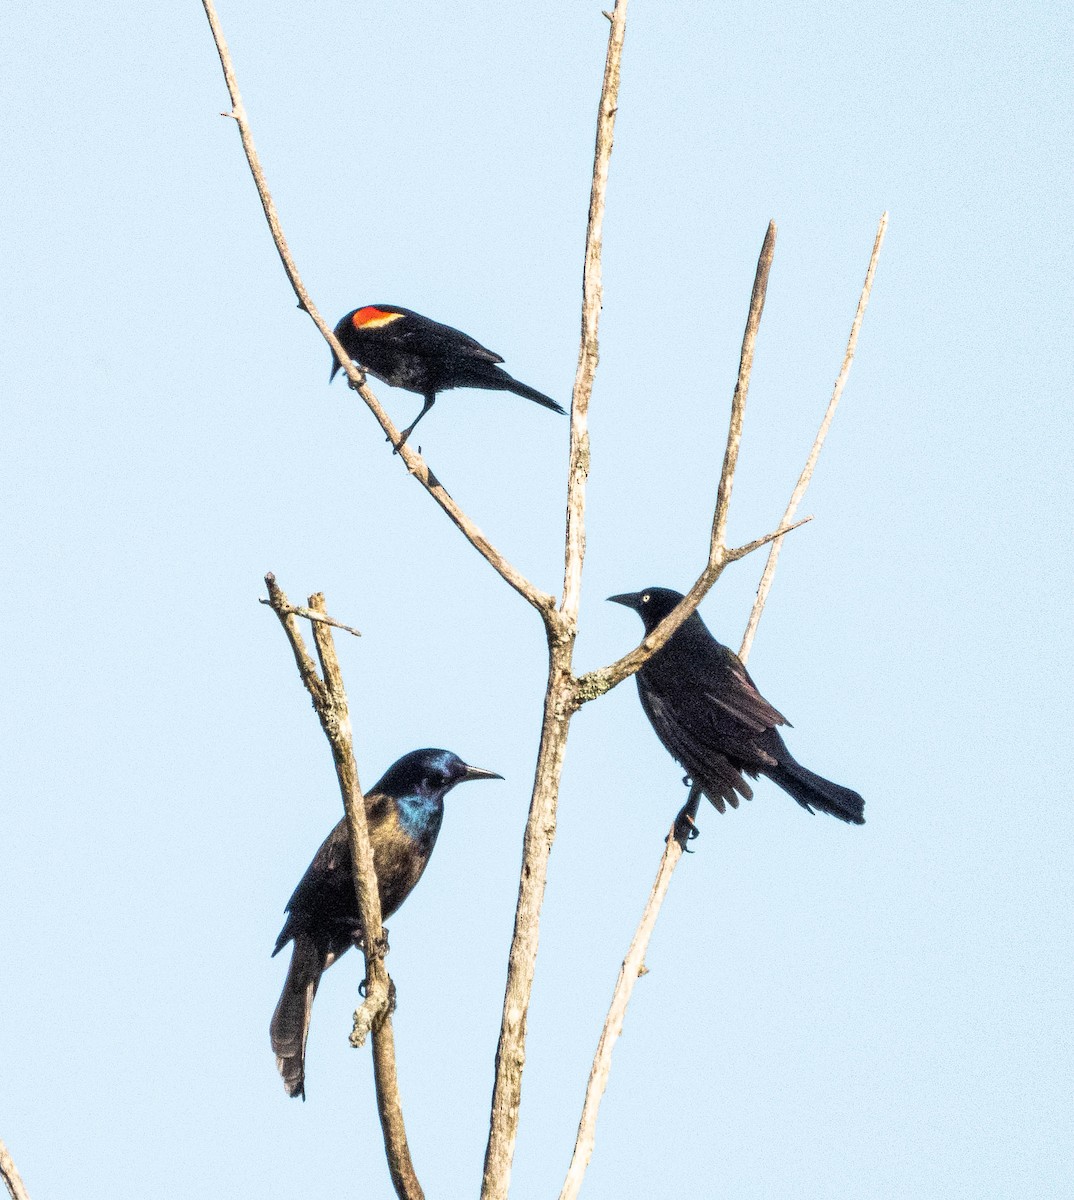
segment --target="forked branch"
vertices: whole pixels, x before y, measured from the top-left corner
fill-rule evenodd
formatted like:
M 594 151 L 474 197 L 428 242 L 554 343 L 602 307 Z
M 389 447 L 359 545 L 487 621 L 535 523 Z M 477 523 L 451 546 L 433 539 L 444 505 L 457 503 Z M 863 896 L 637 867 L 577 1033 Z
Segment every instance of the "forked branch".
M 864 283 L 862 288 L 842 364 L 834 389 L 814 442 L 782 518 L 781 526 L 790 522 L 811 480 L 822 447 L 833 419 L 853 362 L 859 333 L 870 296 L 878 260 L 888 223 L 888 213 L 885 212 L 880 219 Z M 743 663 L 747 660 L 766 601 L 771 588 L 782 544 L 782 535 L 773 542 L 756 595 L 739 653 Z
M 400 1200 L 423 1200 L 423 1194 L 410 1157 L 398 1091 L 391 1020 L 391 983 L 384 961 L 386 947 L 377 879 L 355 759 L 348 703 L 331 631 L 332 626 L 347 627 L 327 617 L 323 593 L 309 596 L 312 631 L 320 666 L 320 673 L 301 636 L 295 613 L 299 610 L 291 604 L 271 572 L 264 578 L 269 592 L 268 604 L 277 614 L 290 643 L 299 670 L 331 748 L 346 815 L 356 894 L 363 936 L 362 949 L 365 959 L 365 998 L 355 1014 L 351 1043 L 359 1047 L 372 1030 L 374 1070 L 379 1112 L 390 1174 Z
M 601 696 L 641 668 L 668 640 L 696 609 L 729 562 L 737 560 L 762 545 L 789 532 L 793 526 L 785 526 L 766 536 L 737 549 L 729 549 L 724 541 L 734 477 L 742 434 L 743 423 L 757 335 L 764 306 L 769 276 L 774 254 L 776 226 L 770 221 L 759 256 L 740 356 L 739 369 L 732 401 L 728 432 L 711 531 L 707 562 L 700 575 L 681 603 L 633 650 L 608 666 L 590 672 L 577 679 L 576 703 L 581 704 Z
M 674 826 L 669 833 L 653 887 L 619 974 L 601 1034 L 588 1081 L 574 1150 L 559 1200 L 576 1200 L 594 1147 L 597 1116 L 610 1073 L 612 1052 L 622 1028 L 626 1010 L 673 873 L 682 855 L 682 848 L 674 836 Z M 783 536 L 805 522 L 788 524 L 807 486 L 848 373 L 868 299 L 887 222 L 886 212 L 881 220 L 835 393 L 779 528 L 774 534 L 727 553 L 727 561 L 742 557 L 766 542 L 772 542 L 774 556 Z M 746 633 L 741 656 L 744 661 L 768 592 L 763 580 Z M 713 546 L 717 545 L 718 511 L 714 525 Z M 767 566 L 765 574 L 770 586 L 771 572 Z M 671 621 L 669 616 L 653 636 Z M 770 555 L 769 565 L 774 572 L 774 558 Z M 646 639 L 637 650 L 642 650 L 651 639 Z M 628 665 L 629 655 L 618 662 Z M 578 682 L 584 685 L 588 675 Z
M 585 487 L 589 466 L 587 412 L 598 356 L 598 326 L 601 298 L 602 224 L 618 97 L 620 69 L 628 0 L 616 0 L 610 27 L 598 117 L 586 242 L 580 348 L 572 404 L 563 600 L 554 620 L 545 617 L 549 647 L 549 670 L 539 751 L 523 846 L 523 862 L 508 966 L 481 1192 L 481 1200 L 507 1200 L 517 1134 L 529 1008 L 539 940 L 540 915 L 547 879 L 548 863 L 555 836 L 560 779 L 576 684 L 571 670 L 585 545 L 584 522 Z

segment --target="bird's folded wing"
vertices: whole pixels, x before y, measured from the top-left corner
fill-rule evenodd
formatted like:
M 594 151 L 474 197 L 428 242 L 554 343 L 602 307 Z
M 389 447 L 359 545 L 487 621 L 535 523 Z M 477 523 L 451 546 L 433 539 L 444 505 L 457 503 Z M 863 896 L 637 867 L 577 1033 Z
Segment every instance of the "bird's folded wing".
M 481 360 L 491 363 L 503 363 L 503 358 L 461 331 L 447 325 L 424 318 L 420 325 L 406 326 L 393 332 L 400 343 L 409 348 L 424 354 L 438 354 L 447 353 Z
M 752 789 L 739 770 L 714 744 L 711 732 L 703 718 L 694 720 L 696 714 L 684 706 L 680 697 L 673 703 L 645 688 L 639 681 L 639 692 L 643 708 L 664 746 L 688 773 L 692 781 L 698 784 L 713 803 L 723 812 L 722 801 L 737 808 L 739 795 L 747 799 L 752 798 Z

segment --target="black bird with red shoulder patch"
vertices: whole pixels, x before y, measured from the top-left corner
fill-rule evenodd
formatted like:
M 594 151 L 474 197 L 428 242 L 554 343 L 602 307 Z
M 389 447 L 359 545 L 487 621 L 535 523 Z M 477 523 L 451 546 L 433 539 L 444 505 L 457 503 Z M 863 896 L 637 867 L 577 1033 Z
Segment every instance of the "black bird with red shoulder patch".
M 443 391 L 463 387 L 512 392 L 563 415 L 565 411 L 558 403 L 531 387 L 516 380 L 499 365 L 504 359 L 461 331 L 425 317 L 408 309 L 383 303 L 357 308 L 341 319 L 333 331 L 351 358 L 369 373 L 389 384 L 424 396 L 424 408 L 403 432 L 399 445 L 403 444 Z M 342 367 L 338 360 L 333 362 L 331 380 Z
M 642 708 L 667 751 L 687 770 L 692 792 L 676 823 L 676 835 L 681 841 L 697 835 L 692 823 L 700 796 L 705 794 L 720 813 L 728 805 L 737 809 L 740 796 L 751 800 L 753 792 L 745 777 L 767 776 L 809 812 L 821 811 L 849 823 L 864 824 L 862 795 L 815 774 L 795 761 L 776 727 L 790 724 L 760 693 L 738 655 L 715 639 L 695 611 L 659 650 L 637 671 L 636 680 Z M 609 600 L 633 609 L 641 618 L 648 636 L 683 598 L 681 592 L 653 586 L 640 592 L 611 596 Z

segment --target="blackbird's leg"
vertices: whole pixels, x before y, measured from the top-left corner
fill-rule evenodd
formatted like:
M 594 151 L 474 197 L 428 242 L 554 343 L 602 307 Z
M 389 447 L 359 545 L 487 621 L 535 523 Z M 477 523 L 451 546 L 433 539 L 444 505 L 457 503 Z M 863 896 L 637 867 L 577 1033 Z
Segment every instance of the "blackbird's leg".
M 350 365 L 354 366 L 357 370 L 360 377 L 357 381 L 351 380 L 348 374 L 347 378 L 348 386 L 353 390 L 357 390 L 365 384 L 367 377 L 365 372 L 356 360 L 352 360 Z M 342 369 L 342 365 L 341 367 L 337 369 Z
M 413 422 L 402 432 L 400 440 L 393 453 L 397 453 L 399 448 L 405 444 L 413 430 L 435 403 L 436 393 L 433 393 L 425 395 L 423 408 Z
M 676 816 L 671 835 L 678 841 L 684 852 L 690 853 L 687 843 L 700 835 L 695 822 L 702 794 L 700 785 L 696 783 L 691 783 L 689 797 L 686 803 Z

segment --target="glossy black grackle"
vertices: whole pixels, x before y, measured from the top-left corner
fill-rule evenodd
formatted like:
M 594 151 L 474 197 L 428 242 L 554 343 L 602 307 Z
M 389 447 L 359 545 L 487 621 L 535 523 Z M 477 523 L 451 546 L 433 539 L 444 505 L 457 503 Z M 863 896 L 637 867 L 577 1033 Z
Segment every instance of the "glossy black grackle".
M 744 776 L 766 775 L 811 813 L 816 809 L 851 823 L 864 824 L 864 800 L 857 792 L 829 781 L 801 766 L 791 755 L 776 727 L 790 723 L 760 695 L 739 656 L 715 639 L 695 611 L 636 675 L 641 705 L 664 746 L 685 769 L 692 784 L 691 799 L 680 815 L 675 834 L 682 840 L 696 835 L 692 820 L 700 793 L 707 796 L 720 813 L 739 804 L 739 796 L 750 799 L 753 793 Z M 652 587 L 640 592 L 612 596 L 608 599 L 637 611 L 648 635 L 683 599 L 682 593 L 666 588 Z
M 405 308 L 384 304 L 362 306 L 343 317 L 333 331 L 350 356 L 364 369 L 390 385 L 423 395 L 424 407 L 412 423 L 402 433 L 401 446 L 434 403 L 438 392 L 461 387 L 512 392 L 563 415 L 565 410 L 549 397 L 511 377 L 499 364 L 503 359 L 464 333 Z M 338 360 L 333 362 L 330 379 L 341 369 Z
M 347 823 L 341 819 L 322 844 L 286 906 L 288 915 L 273 952 L 274 956 L 290 941 L 294 942 L 288 974 L 270 1026 L 272 1044 L 288 1095 L 304 1097 L 304 1057 L 312 1004 L 322 973 L 351 946 L 361 944 L 362 932 L 353 880 Z M 401 757 L 365 796 L 365 808 L 384 918 L 396 912 L 419 880 L 429 860 L 442 824 L 444 795 L 458 784 L 470 780 L 503 778 L 496 773 L 471 766 L 444 749 L 420 749 Z

